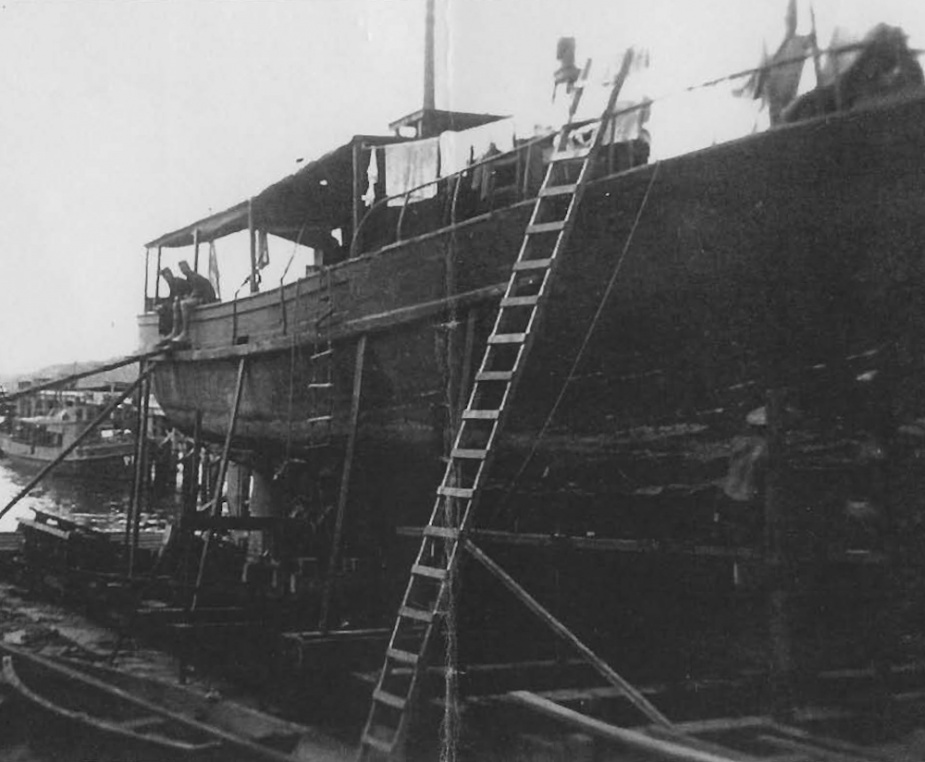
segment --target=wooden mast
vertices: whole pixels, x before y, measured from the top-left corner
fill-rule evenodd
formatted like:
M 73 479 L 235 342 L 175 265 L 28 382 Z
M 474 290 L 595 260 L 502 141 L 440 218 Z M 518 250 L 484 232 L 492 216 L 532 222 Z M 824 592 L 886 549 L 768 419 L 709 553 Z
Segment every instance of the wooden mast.
M 426 0 L 424 52 L 424 80 L 423 109 L 426 111 L 435 109 L 435 47 L 434 43 L 435 23 L 435 0 Z

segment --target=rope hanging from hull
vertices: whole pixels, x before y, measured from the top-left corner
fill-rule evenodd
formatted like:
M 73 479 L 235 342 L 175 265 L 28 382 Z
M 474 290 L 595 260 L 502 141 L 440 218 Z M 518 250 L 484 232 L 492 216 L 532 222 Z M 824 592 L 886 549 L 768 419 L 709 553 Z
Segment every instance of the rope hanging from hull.
M 534 457 L 541 441 L 546 434 L 565 397 L 567 391 L 575 377 L 578 368 L 585 355 L 588 346 L 612 293 L 634 238 L 643 213 L 647 207 L 650 196 L 659 172 L 660 162 L 656 162 L 649 182 L 620 255 L 617 259 L 613 271 L 567 375 L 552 406 L 532 444 L 531 448 L 517 472 L 511 480 L 499 505 L 495 512 L 495 517 L 505 508 L 523 475 Z

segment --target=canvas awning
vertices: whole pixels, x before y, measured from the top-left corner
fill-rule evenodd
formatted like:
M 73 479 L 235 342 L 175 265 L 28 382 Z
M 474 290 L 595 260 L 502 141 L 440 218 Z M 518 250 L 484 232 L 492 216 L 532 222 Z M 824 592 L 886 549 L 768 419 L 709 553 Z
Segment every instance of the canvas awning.
M 295 173 L 273 184 L 248 201 L 241 202 L 221 212 L 209 216 L 161 236 L 146 244 L 147 248 L 173 248 L 193 245 L 196 232 L 200 243 L 209 242 L 248 228 L 249 202 L 253 207 L 253 216 L 255 228 L 292 241 L 300 241 L 314 229 L 328 230 L 346 225 L 352 218 L 353 204 L 353 151 L 356 144 L 381 145 L 401 140 L 394 136 L 354 136 L 350 141 L 308 164 Z

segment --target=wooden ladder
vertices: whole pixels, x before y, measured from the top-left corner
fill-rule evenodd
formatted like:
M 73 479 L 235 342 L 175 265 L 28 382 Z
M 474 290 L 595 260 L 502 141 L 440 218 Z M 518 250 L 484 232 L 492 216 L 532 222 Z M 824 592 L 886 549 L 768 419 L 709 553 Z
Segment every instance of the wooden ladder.
M 358 760 L 390 756 L 401 747 L 437 618 L 443 613 L 465 533 L 472 521 L 498 439 L 539 324 L 541 309 L 549 291 L 556 264 L 566 250 L 584 190 L 633 56 L 629 50 L 613 83 L 608 103 L 588 145 L 569 151 L 570 134 L 574 128 L 569 121 L 560 132 L 535 204 L 476 377 L 435 502 L 397 615 L 360 744 Z M 567 166 L 580 160 L 580 169 L 575 180 L 569 177 Z
M 318 336 L 312 346 L 312 352 L 309 358 L 310 362 L 308 396 L 311 415 L 307 420 L 309 427 L 309 443 L 312 448 L 324 447 L 330 444 L 332 437 L 334 410 L 334 401 L 333 346 L 330 337 L 334 308 L 329 266 L 324 266 L 320 274 L 321 284 L 320 302 L 326 306 L 315 322 Z

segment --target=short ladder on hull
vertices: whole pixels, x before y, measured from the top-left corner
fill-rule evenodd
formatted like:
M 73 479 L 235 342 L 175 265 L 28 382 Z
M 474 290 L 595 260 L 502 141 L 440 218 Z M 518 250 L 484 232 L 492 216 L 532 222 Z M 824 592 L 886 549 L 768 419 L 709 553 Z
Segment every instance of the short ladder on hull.
M 536 333 L 543 303 L 548 294 L 555 266 L 567 247 L 585 185 L 591 174 L 605 128 L 632 59 L 628 52 L 614 85 L 607 105 L 588 145 L 579 151 L 569 150 L 572 127 L 569 123 L 561 130 L 529 221 L 475 380 L 435 502 L 398 612 L 361 740 L 358 760 L 392 756 L 402 744 L 430 642 L 446 602 L 466 530 L 470 527 L 503 423 Z M 581 161 L 577 176 L 571 178 L 566 168 L 574 161 Z
M 313 448 L 324 447 L 330 444 L 332 435 L 334 407 L 333 370 L 333 347 L 330 337 L 330 328 L 333 312 L 333 297 L 330 281 L 329 268 L 325 267 L 321 271 L 321 293 L 320 300 L 324 308 L 316 321 L 317 339 L 312 345 L 309 374 L 308 393 L 310 416 L 307 420 L 309 446 Z

